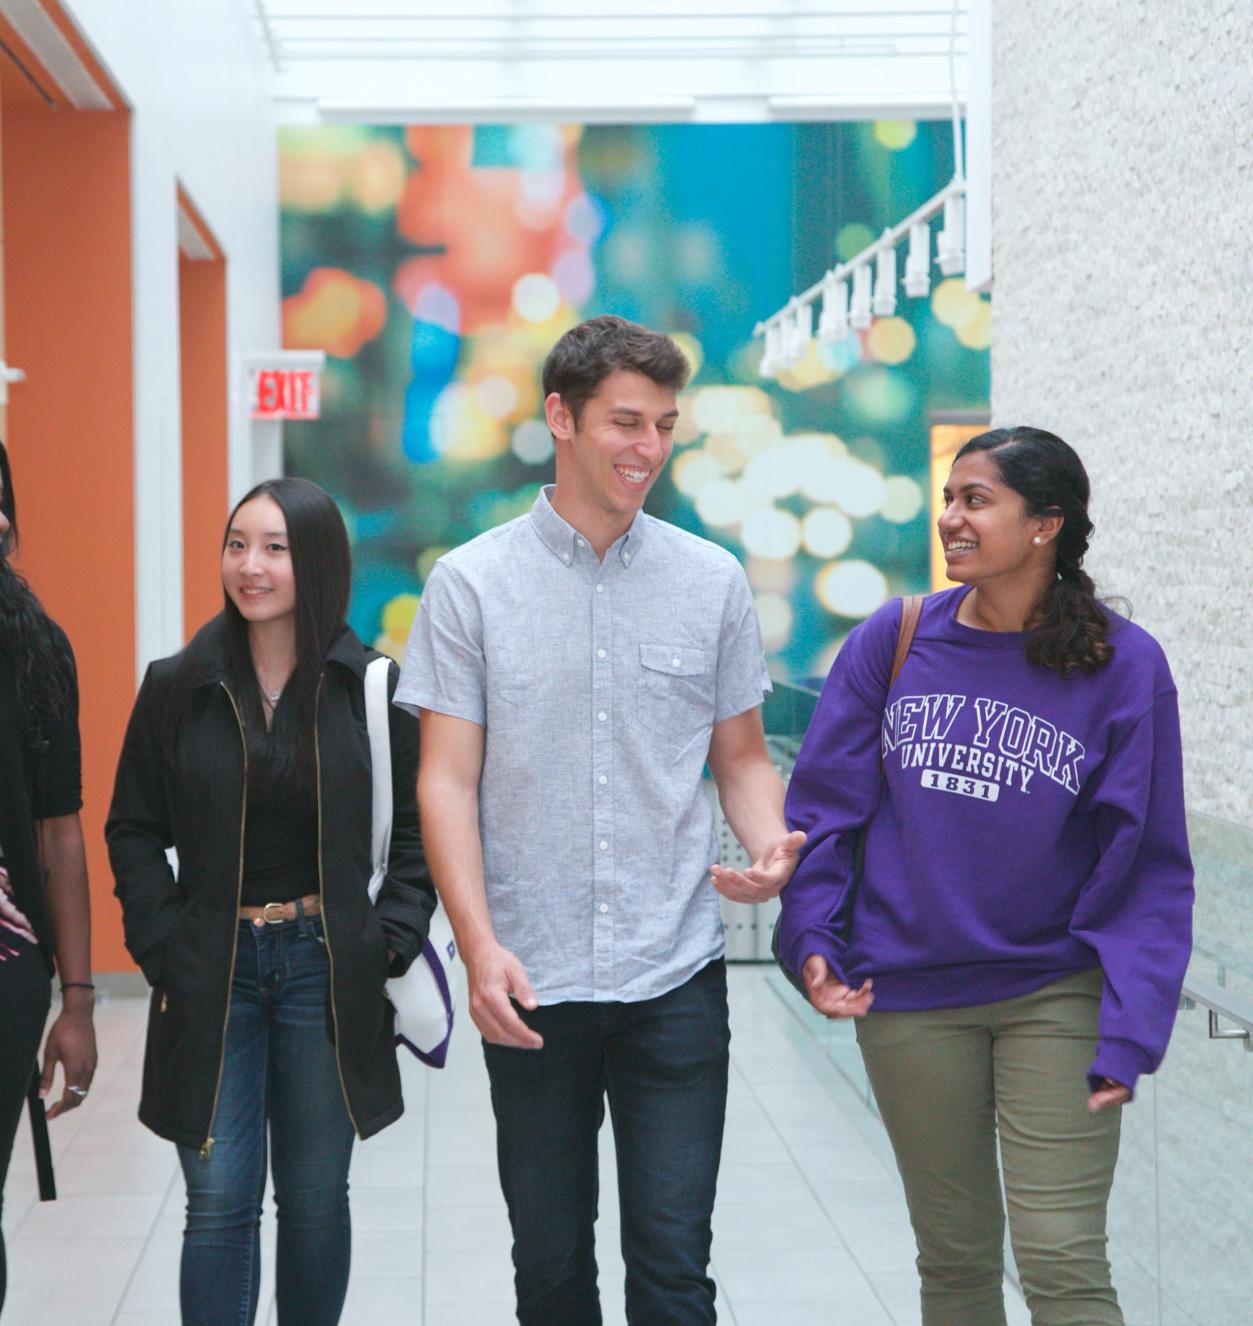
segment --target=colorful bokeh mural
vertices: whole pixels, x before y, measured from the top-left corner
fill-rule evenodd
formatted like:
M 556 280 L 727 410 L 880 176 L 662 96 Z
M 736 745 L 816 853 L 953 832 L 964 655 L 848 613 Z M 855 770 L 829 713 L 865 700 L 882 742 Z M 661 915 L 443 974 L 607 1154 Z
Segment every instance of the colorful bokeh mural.
M 937 272 L 929 298 L 900 298 L 897 312 L 835 346 L 818 346 L 776 382 L 760 378 L 752 325 L 933 194 L 951 176 L 951 138 L 947 125 L 886 120 L 864 124 L 701 126 L 328 127 L 284 130 L 281 141 L 283 323 L 286 346 L 327 350 L 322 420 L 286 427 L 286 469 L 319 482 L 340 501 L 354 542 L 353 625 L 362 637 L 395 654 L 402 648 L 429 569 L 441 552 L 529 509 L 539 486 L 553 478 L 553 447 L 542 416 L 538 374 L 546 351 L 565 329 L 587 316 L 610 311 L 675 335 L 694 365 L 671 464 L 649 499 L 650 512 L 731 548 L 747 568 L 772 666 L 791 678 L 822 676 L 846 632 L 890 595 L 928 587 L 930 423 L 934 413 L 987 407 L 989 303 Z

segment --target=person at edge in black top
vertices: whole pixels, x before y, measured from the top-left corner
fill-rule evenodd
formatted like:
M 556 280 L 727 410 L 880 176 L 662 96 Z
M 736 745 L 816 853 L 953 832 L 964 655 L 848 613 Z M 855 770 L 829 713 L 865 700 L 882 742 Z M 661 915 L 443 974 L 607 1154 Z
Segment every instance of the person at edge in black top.
M 179 1283 L 183 1326 L 254 1322 L 260 1277 L 259 1225 L 267 1168 L 267 1128 L 278 1223 L 275 1285 L 281 1326 L 335 1326 L 348 1284 L 351 1241 L 347 1179 L 353 1137 L 367 1138 L 400 1117 L 403 1107 L 385 979 L 403 973 L 422 948 L 435 900 L 421 845 L 416 800 L 418 721 L 389 704 L 394 818 L 387 874 L 376 907 L 369 902 L 372 788 L 363 684 L 370 652 L 346 625 L 351 567 L 346 529 L 334 501 L 314 483 L 292 478 L 264 482 L 247 493 L 229 517 L 220 555 L 225 607 L 179 654 L 151 665 L 136 700 L 120 760 L 106 832 L 128 948 L 153 986 L 139 1119 L 177 1145 L 189 1195 Z M 177 849 L 177 874 L 166 862 L 170 846 Z
M 66 637 L 7 559 L 17 547 L 16 507 L 7 450 L 0 442 L 0 1199 L 21 1112 L 35 1067 L 39 1042 L 51 1004 L 50 974 L 58 974 L 63 992 L 62 1006 L 47 1035 L 39 1095 L 50 1094 L 58 1062 L 65 1082 L 61 1096 L 47 1111 L 52 1118 L 78 1106 L 87 1095 L 96 1066 L 90 955 L 90 920 L 87 875 L 80 822 L 81 776 L 77 683 L 73 653 Z M 0 1236 L 0 1310 L 4 1303 L 7 1277 L 3 1240 Z

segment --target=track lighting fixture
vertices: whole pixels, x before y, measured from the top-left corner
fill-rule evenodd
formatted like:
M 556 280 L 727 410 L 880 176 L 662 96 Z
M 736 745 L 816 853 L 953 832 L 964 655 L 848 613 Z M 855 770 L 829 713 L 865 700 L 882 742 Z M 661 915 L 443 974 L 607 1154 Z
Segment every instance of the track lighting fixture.
M 889 317 L 895 315 L 897 299 L 896 292 L 897 270 L 897 260 L 895 248 L 891 245 L 891 230 L 885 230 L 882 239 L 882 246 L 877 253 L 875 279 L 872 304 L 873 314 L 878 317 Z
M 872 273 L 867 262 L 854 267 L 852 275 L 852 296 L 849 314 L 849 326 L 859 331 L 868 329 L 872 321 Z
M 903 284 L 906 294 L 915 298 L 928 296 L 930 288 L 930 231 L 928 223 L 924 221 L 912 225 L 909 232 L 910 244 L 907 257 Z
M 954 194 L 945 200 L 943 211 L 943 227 L 937 236 L 936 258 L 942 272 L 946 277 L 957 275 L 964 271 L 964 203 L 960 194 Z

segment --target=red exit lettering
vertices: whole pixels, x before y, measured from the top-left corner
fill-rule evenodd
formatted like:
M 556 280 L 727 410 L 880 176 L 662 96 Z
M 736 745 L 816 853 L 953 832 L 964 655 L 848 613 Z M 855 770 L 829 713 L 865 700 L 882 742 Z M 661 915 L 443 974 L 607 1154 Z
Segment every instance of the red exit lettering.
M 319 386 L 316 372 L 308 369 L 259 369 L 254 371 L 251 415 L 252 419 L 285 420 L 299 420 L 318 419 L 320 411 Z

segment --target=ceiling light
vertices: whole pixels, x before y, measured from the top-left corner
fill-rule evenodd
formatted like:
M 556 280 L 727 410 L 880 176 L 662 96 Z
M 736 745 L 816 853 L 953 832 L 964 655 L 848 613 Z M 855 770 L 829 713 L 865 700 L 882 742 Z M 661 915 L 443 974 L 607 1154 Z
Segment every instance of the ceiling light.
M 772 322 L 765 327 L 764 349 L 759 369 L 760 375 L 767 378 L 773 378 L 780 367 L 780 351 L 781 329 L 778 323 Z
M 822 342 L 830 344 L 843 340 L 849 332 L 848 315 L 849 294 L 847 282 L 829 275 L 823 283 L 823 304 L 818 326 L 818 339 Z
M 954 194 L 945 199 L 943 211 L 943 227 L 937 236 L 936 257 L 942 273 L 947 277 L 957 275 L 964 271 L 964 206 L 961 194 Z
M 869 328 L 873 319 L 872 306 L 872 273 L 867 262 L 855 267 L 852 274 L 852 296 L 848 322 L 851 328 L 860 331 Z
M 930 291 L 930 232 L 928 223 L 924 222 L 915 223 L 910 229 L 910 245 L 906 263 L 903 285 L 908 296 L 915 297 L 925 297 Z
M 897 260 L 895 249 L 892 245 L 890 230 L 885 230 L 882 240 L 883 247 L 879 249 L 876 262 L 876 271 L 872 306 L 874 314 L 879 317 L 891 317 L 896 312 L 896 301 Z

